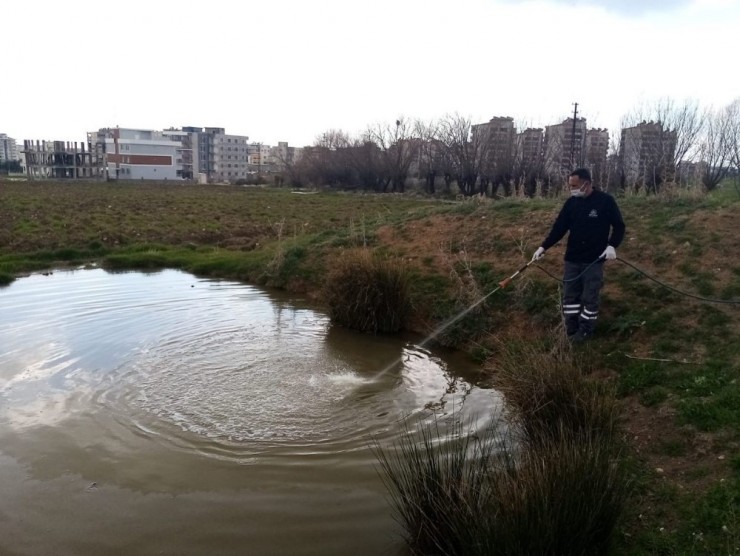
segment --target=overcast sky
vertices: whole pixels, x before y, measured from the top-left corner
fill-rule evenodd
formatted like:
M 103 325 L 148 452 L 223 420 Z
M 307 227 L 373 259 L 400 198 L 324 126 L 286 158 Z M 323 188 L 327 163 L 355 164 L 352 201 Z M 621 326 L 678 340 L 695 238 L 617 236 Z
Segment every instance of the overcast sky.
M 705 105 L 724 106 L 740 95 L 740 74 L 737 70 L 740 0 L 457 0 L 206 0 L 129 0 L 122 2 L 71 0 L 3 3 L 0 13 L 0 35 L 5 56 L 0 84 L 0 131 L 18 139 L 84 140 L 86 131 L 113 126 L 159 129 L 172 126 L 214 126 L 270 145 L 282 140 L 297 146 L 309 144 L 326 129 L 341 129 L 356 134 L 371 124 L 394 121 L 400 116 L 430 120 L 455 112 L 483 122 L 494 116 L 511 116 L 524 124 L 544 126 L 567 118 L 575 101 L 591 127 L 618 128 L 621 117 L 635 107 L 665 97 L 695 99 Z

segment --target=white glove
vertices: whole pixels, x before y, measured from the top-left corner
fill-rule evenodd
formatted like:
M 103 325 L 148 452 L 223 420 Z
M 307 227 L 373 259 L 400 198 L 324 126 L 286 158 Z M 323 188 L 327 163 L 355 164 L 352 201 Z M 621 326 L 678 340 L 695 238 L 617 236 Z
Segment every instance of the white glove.
M 532 261 L 536 261 L 542 259 L 544 256 L 545 250 L 543 247 L 539 247 L 533 255 L 532 260 Z
M 603 258 L 607 260 L 613 260 L 617 258 L 617 255 L 615 250 L 614 247 L 609 245 L 605 250 L 600 256 L 599 258 Z

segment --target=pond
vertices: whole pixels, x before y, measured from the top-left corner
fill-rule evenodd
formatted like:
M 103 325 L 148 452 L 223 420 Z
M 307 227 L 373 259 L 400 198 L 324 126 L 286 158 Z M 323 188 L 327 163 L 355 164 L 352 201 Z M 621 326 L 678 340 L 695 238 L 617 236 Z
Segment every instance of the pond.
M 22 555 L 197 554 L 319 555 L 404 554 L 403 532 L 394 519 L 370 442 L 389 448 L 404 430 L 404 418 L 413 425 L 462 410 L 481 428 L 500 407 L 500 395 L 477 384 L 477 367 L 462 354 L 421 348 L 423 338 L 411 336 L 369 336 L 333 326 L 326 314 L 306 300 L 234 282 L 204 279 L 179 271 L 111 273 L 97 268 L 27 276 L 0 290 L 0 552 Z

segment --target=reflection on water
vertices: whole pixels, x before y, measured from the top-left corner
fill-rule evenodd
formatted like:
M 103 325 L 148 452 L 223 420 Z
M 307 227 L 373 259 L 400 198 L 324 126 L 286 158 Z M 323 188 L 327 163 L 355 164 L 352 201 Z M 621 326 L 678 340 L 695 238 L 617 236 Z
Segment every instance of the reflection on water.
M 474 386 L 475 368 L 458 354 L 432 352 L 418 347 L 411 338 L 367 336 L 333 326 L 325 315 L 301 301 L 232 282 L 205 280 L 175 270 L 149 274 L 89 270 L 23 278 L 0 290 L 0 523 L 8 532 L 0 537 L 0 551 L 21 554 L 161 554 L 395 554 L 403 547 L 368 445 L 372 438 L 387 444 L 403 432 L 402 415 L 417 421 L 463 409 L 483 426 L 500 404 L 495 392 Z

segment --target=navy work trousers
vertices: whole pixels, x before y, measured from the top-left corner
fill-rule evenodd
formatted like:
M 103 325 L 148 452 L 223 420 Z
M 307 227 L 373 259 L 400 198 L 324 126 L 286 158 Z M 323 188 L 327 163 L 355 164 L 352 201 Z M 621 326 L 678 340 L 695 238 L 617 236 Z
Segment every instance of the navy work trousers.
M 588 263 L 574 263 L 566 261 L 564 269 L 564 286 L 562 304 L 566 333 L 570 336 L 579 332 L 585 336 L 593 333 L 595 329 L 599 310 L 600 293 L 603 283 L 603 260 L 594 264 Z

